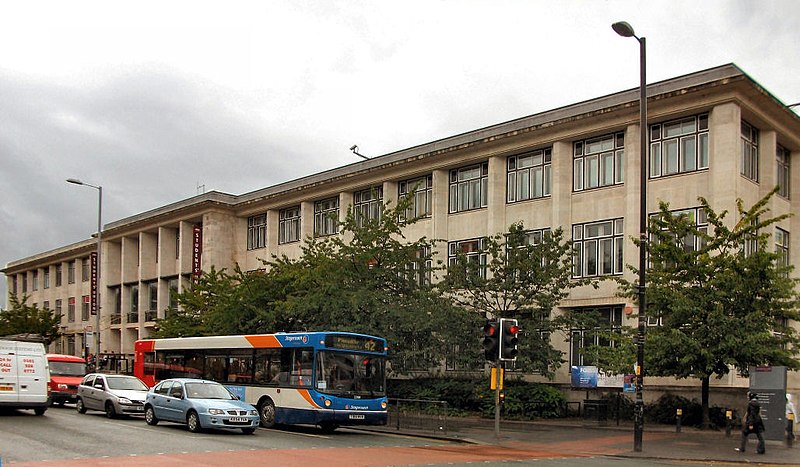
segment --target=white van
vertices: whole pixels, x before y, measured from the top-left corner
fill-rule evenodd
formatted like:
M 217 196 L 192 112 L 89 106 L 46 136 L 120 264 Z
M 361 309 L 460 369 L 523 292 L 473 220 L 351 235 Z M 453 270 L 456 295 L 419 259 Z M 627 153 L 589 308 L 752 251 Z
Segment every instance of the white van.
M 0 407 L 23 409 L 33 409 L 36 415 L 43 415 L 49 404 L 49 387 L 48 383 L 50 378 L 44 343 L 6 340 L 0 340 Z

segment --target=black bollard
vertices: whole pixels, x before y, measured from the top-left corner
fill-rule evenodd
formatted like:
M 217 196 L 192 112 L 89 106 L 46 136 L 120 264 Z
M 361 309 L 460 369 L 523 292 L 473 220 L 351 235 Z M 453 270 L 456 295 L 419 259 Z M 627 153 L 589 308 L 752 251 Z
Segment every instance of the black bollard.
M 731 437 L 732 426 L 733 422 L 732 417 L 732 411 L 727 409 L 726 414 L 726 437 Z

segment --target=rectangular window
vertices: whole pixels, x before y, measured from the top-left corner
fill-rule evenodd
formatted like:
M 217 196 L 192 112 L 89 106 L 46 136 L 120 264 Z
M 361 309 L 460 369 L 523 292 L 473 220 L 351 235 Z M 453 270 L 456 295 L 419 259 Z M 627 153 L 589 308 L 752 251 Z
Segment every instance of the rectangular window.
M 780 145 L 777 145 L 776 151 L 777 167 L 777 175 L 776 180 L 778 187 L 778 194 L 786 199 L 790 199 L 790 153 L 787 149 Z
M 68 262 L 68 284 L 74 284 L 76 279 L 75 274 L 76 262 L 75 260 Z
M 87 321 L 89 320 L 91 300 L 89 295 L 82 296 L 81 321 Z
M 266 214 L 257 215 L 248 217 L 247 248 L 249 250 L 264 248 L 266 244 Z
M 67 314 L 68 318 L 68 322 L 72 323 L 75 322 L 76 306 L 76 301 L 75 297 L 69 297 L 68 300 L 68 312 Z
M 152 282 L 147 284 L 148 290 L 148 296 L 149 300 L 148 309 L 146 312 L 146 321 L 153 321 L 157 318 L 158 304 L 158 286 L 157 282 Z
M 63 320 L 62 311 L 62 300 L 60 299 L 56 299 L 55 304 L 55 308 L 54 312 L 56 317 L 61 317 L 58 319 Z
M 382 186 L 376 186 L 371 188 L 354 193 L 354 201 L 353 210 L 356 223 L 359 227 L 363 227 L 366 222 L 371 221 L 379 221 L 383 204 L 383 190 Z
M 427 175 L 418 178 L 401 181 L 398 185 L 398 191 L 399 197 L 410 196 L 411 198 L 410 203 L 405 213 L 405 219 L 407 220 L 425 217 L 430 217 L 432 212 L 431 208 L 432 204 L 432 175 Z
M 89 281 L 91 274 L 90 261 L 90 257 L 85 257 L 87 258 L 82 258 L 81 263 L 82 281 L 85 282 Z
M 480 277 L 486 277 L 487 255 L 485 251 L 484 243 L 484 239 L 471 239 L 448 243 L 448 266 L 455 265 L 457 260 L 460 255 L 465 256 L 467 261 L 476 265 Z
M 624 241 L 623 220 L 620 218 L 590 223 L 573 225 L 573 240 L 574 244 L 573 261 L 573 277 L 591 277 L 622 274 L 624 269 L 623 260 Z
M 138 285 L 133 285 L 129 287 L 130 295 L 130 310 L 128 314 L 127 321 L 129 323 L 138 323 L 139 319 L 139 289 Z
M 319 237 L 338 234 L 339 216 L 339 197 L 336 197 L 314 202 L 314 236 Z
M 12 278 L 12 293 L 16 295 L 17 293 L 18 295 L 18 280 L 17 275 L 13 275 Z
M 590 139 L 573 142 L 573 191 L 578 191 L 616 185 L 624 183 L 624 133 L 620 132 L 612 134 Z
M 759 130 L 743 120 L 741 122 L 741 174 L 753 181 L 758 183 L 758 150 Z
M 484 162 L 476 165 L 450 170 L 449 189 L 449 212 L 452 213 L 460 212 L 482 208 L 487 206 L 488 184 L 488 162 Z
M 708 167 L 708 114 L 699 115 L 651 125 L 650 130 L 650 178 L 657 178 L 663 176 L 696 171 Z
M 283 209 L 279 211 L 279 244 L 283 244 L 295 242 L 300 240 L 301 217 L 300 212 L 300 206 L 296 206 L 291 208 Z
M 430 285 L 431 281 L 432 261 L 430 248 L 426 247 L 416 252 L 414 258 L 406 264 L 406 275 L 409 280 L 421 286 Z
M 43 273 L 43 288 L 45 289 L 49 289 L 50 287 L 50 267 L 48 266 L 44 268 Z
M 55 267 L 55 286 L 58 287 L 62 286 L 62 276 L 63 271 L 62 264 L 57 264 Z
M 25 272 L 21 274 L 22 278 L 22 294 L 26 294 L 28 290 L 28 274 L 29 273 Z
M 177 299 L 179 282 L 177 278 L 167 280 L 167 284 L 169 295 L 167 302 L 170 309 L 177 309 L 178 305 L 178 301 Z
M 33 270 L 32 273 L 32 291 L 37 291 L 38 289 L 38 270 Z
M 597 362 L 595 357 L 592 353 L 585 351 L 591 346 L 602 346 L 613 347 L 613 343 L 604 339 L 599 335 L 598 331 L 606 330 L 610 329 L 619 330 L 622 324 L 623 306 L 613 306 L 594 308 L 579 308 L 572 311 L 576 313 L 595 313 L 599 319 L 597 328 L 572 328 L 570 334 L 570 366 L 580 366 L 595 365 Z
M 775 235 L 775 241 L 776 253 L 778 253 L 779 259 L 779 264 L 785 267 L 790 265 L 790 258 L 789 253 L 790 251 L 789 234 L 788 232 L 780 228 L 776 228 Z
M 551 168 L 552 148 L 546 148 L 520 155 L 511 156 L 507 158 L 507 199 L 509 203 L 550 196 L 552 185 L 552 172 Z

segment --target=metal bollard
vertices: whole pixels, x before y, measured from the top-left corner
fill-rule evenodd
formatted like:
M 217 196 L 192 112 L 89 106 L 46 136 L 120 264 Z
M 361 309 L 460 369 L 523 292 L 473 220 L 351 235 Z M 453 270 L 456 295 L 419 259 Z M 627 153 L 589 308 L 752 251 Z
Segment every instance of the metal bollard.
M 726 437 L 731 437 L 732 426 L 733 422 L 732 417 L 732 411 L 727 409 L 726 414 Z
M 676 411 L 676 433 L 680 433 L 681 431 L 682 410 L 683 409 L 679 408 Z
M 787 417 L 787 424 L 786 435 L 787 445 L 790 449 L 793 445 L 794 437 L 795 437 L 793 429 L 794 415 L 790 413 Z

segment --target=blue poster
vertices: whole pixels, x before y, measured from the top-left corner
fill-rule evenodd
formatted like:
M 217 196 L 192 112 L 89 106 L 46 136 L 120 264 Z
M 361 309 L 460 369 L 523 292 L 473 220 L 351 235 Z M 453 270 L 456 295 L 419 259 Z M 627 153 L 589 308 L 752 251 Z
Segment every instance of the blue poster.
M 588 389 L 593 389 L 597 388 L 598 376 L 598 368 L 595 366 L 571 366 L 571 385 L 573 388 Z

